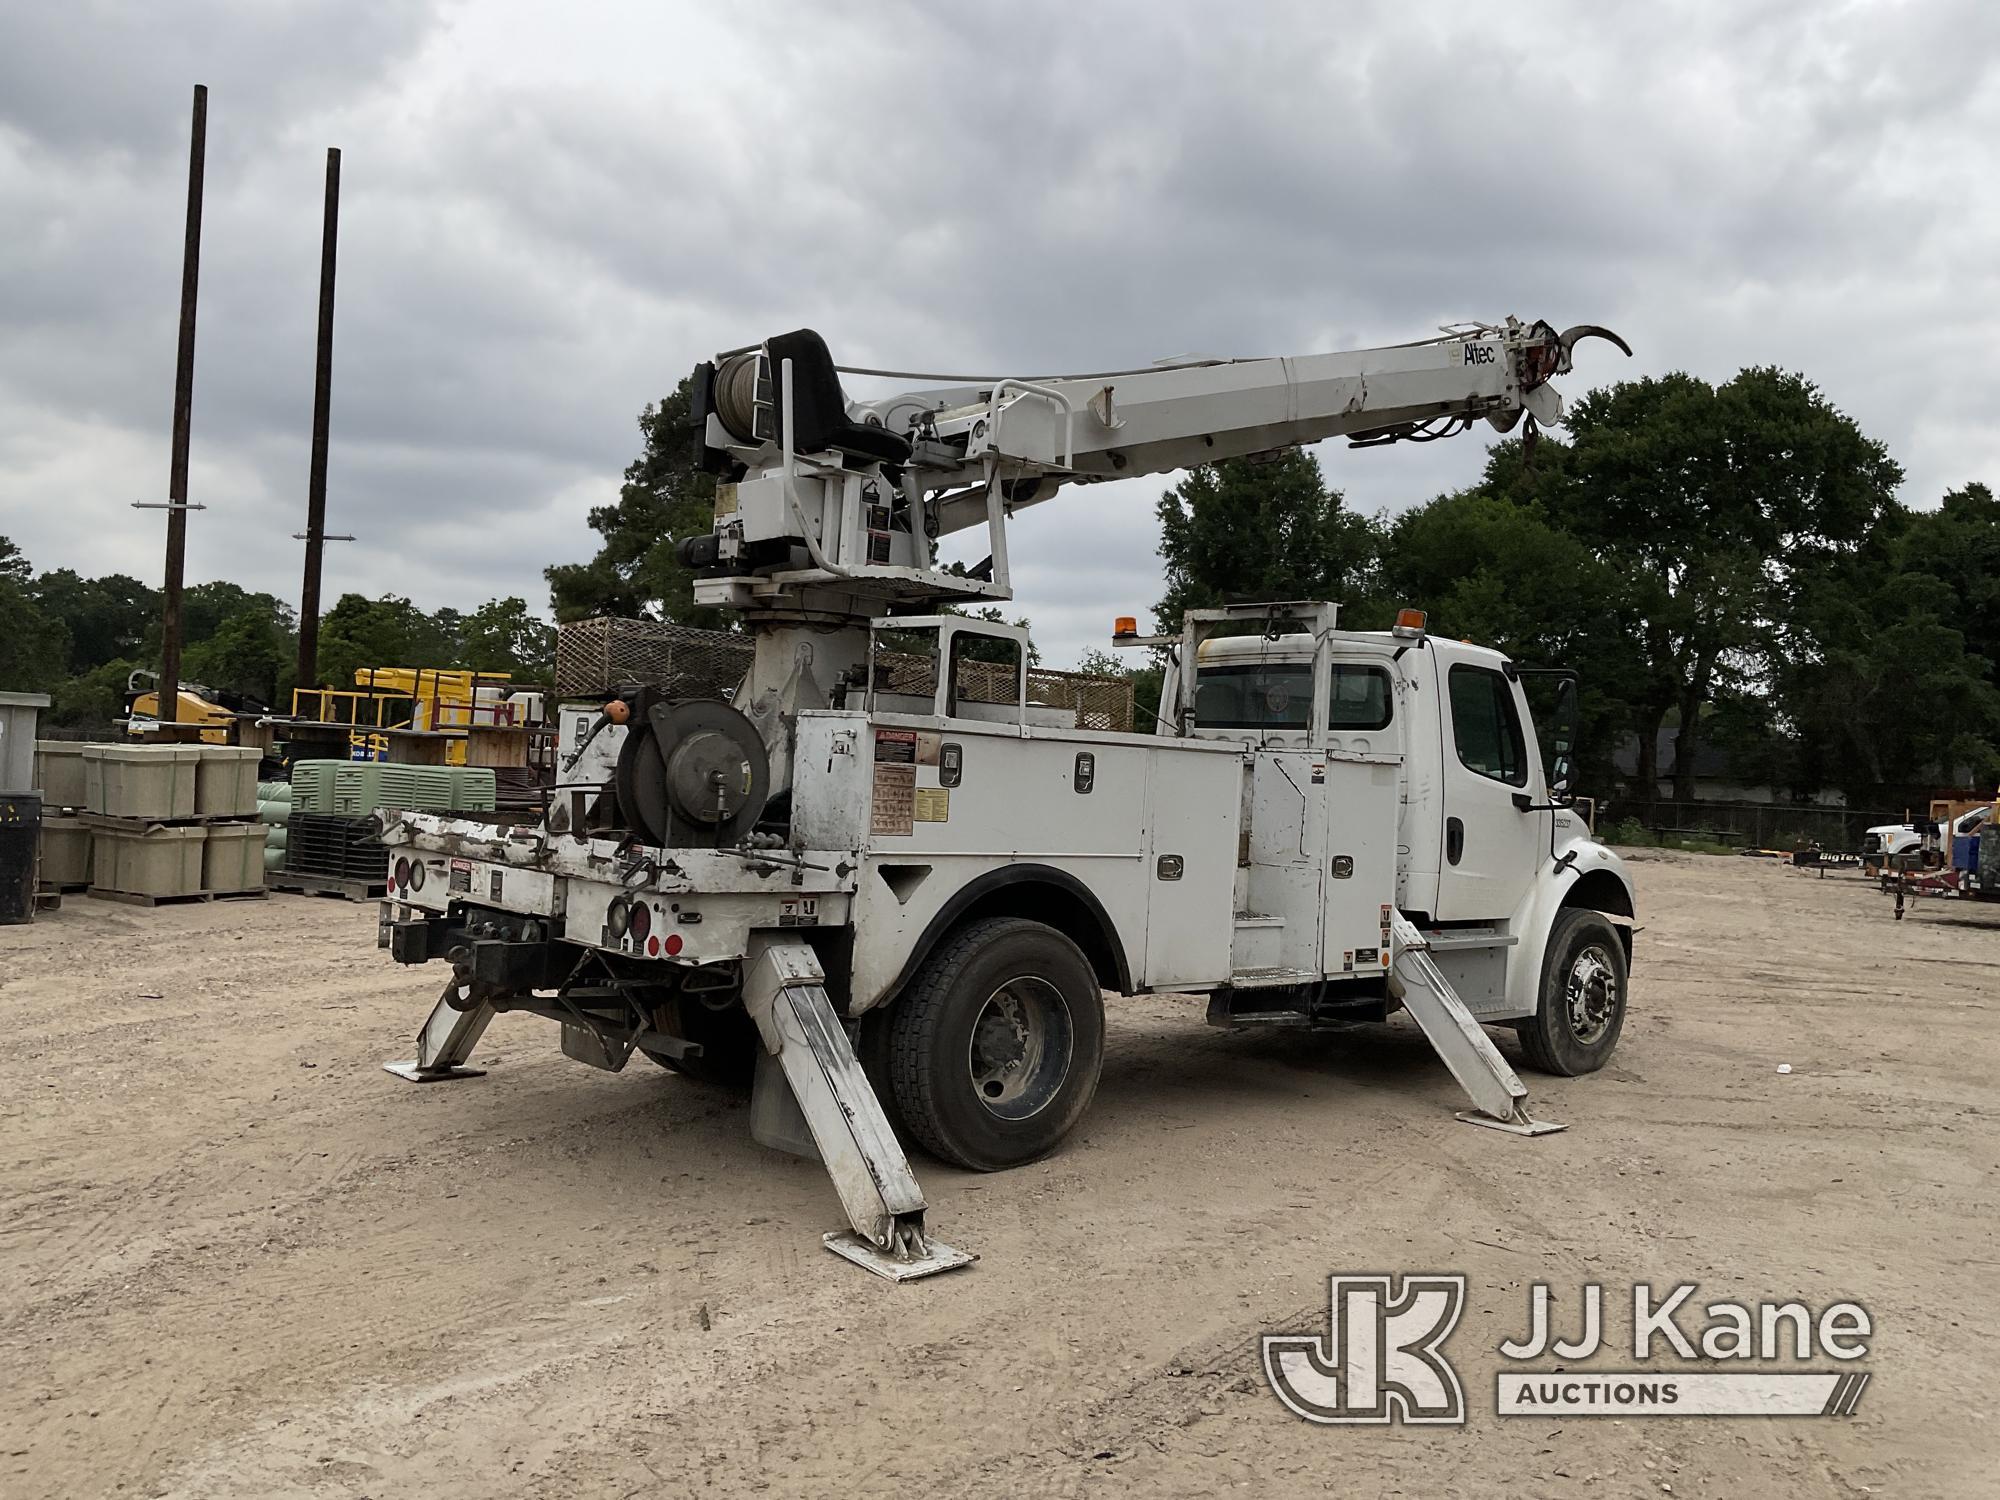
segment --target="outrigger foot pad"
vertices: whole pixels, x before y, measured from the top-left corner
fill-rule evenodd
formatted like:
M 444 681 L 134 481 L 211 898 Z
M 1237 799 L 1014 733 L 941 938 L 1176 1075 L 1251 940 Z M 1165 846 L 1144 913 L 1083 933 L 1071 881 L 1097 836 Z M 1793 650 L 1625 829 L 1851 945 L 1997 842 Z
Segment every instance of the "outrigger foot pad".
M 1536 1136 L 1557 1133 L 1567 1130 L 1568 1126 L 1555 1122 L 1534 1120 L 1523 1115 L 1517 1119 L 1499 1119 L 1479 1111 L 1468 1110 L 1456 1112 L 1456 1119 L 1466 1123 L 1521 1136 Z
M 408 1081 L 419 1083 L 447 1081 L 485 1076 L 487 1070 L 462 1066 L 451 1066 L 426 1070 L 416 1059 L 386 1062 L 382 1064 L 384 1070 Z
M 769 1122 L 800 1115 L 842 1204 L 851 1229 L 822 1236 L 827 1249 L 874 1273 L 899 1282 L 968 1265 L 975 1257 L 930 1240 L 922 1229 L 926 1204 L 907 1159 L 826 991 L 824 974 L 814 950 L 805 943 L 754 938 L 744 982 L 744 1003 L 778 1068 L 759 1067 L 757 1088 L 768 1093 L 762 1110 L 753 1097 L 752 1113 Z M 781 1103 L 768 1092 L 788 1088 L 792 1099 Z
M 825 1233 L 823 1243 L 830 1251 L 877 1275 L 899 1282 L 925 1277 L 965 1266 L 977 1260 L 977 1256 L 934 1241 L 926 1241 L 922 1254 L 906 1257 L 890 1253 L 852 1230 Z

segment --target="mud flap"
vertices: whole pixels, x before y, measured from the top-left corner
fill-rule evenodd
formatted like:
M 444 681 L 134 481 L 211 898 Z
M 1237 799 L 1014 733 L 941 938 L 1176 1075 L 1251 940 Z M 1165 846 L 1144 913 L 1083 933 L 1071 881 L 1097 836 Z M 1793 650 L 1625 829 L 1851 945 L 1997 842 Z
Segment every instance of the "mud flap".
M 812 949 L 806 944 L 753 939 L 743 990 L 746 1008 L 756 1023 L 767 1052 L 774 1057 L 853 1228 L 824 1236 L 827 1248 L 877 1274 L 900 1281 L 968 1265 L 975 1257 L 928 1239 L 924 1230 L 925 1202 L 902 1149 L 824 989 L 824 974 Z M 762 1067 L 759 1088 L 775 1088 L 779 1081 L 770 1068 Z M 761 1111 L 765 1119 L 783 1117 L 775 1098 Z

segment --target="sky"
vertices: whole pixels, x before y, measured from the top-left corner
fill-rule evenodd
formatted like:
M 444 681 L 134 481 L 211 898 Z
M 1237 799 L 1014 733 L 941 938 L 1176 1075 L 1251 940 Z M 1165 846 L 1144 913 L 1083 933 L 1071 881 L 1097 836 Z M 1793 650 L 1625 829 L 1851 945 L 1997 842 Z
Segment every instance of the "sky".
M 296 600 L 306 491 L 325 148 L 343 150 L 328 528 L 360 539 L 328 547 L 324 595 L 402 593 L 430 609 L 517 594 L 546 609 L 542 567 L 593 553 L 587 510 L 612 498 L 640 443 L 635 416 L 709 354 L 803 325 L 820 329 L 843 364 L 974 372 L 1122 368 L 1177 354 L 1298 354 L 1406 341 L 1462 319 L 1605 323 L 1628 337 L 1636 357 L 1585 344 L 1566 389 L 1680 369 L 1720 382 L 1748 364 L 1800 369 L 1903 463 L 1912 506 L 1975 478 L 2000 483 L 2000 425 L 1991 414 L 2000 332 L 2000 7 L 1989 3 L 1464 4 L 908 3 L 389 3 L 385 0 L 26 0 L 0 9 L 0 528 L 40 567 L 159 576 L 166 497 L 191 86 L 210 88 L 190 498 L 188 581 L 221 577 Z M 1148 615 L 1161 592 L 1154 479 L 1088 487 L 1022 514 L 1010 535 L 1017 600 L 1052 666 L 1106 641 L 1114 614 Z M 1486 445 L 1474 434 L 1449 443 L 1319 455 L 1352 508 L 1396 511 L 1477 479 Z

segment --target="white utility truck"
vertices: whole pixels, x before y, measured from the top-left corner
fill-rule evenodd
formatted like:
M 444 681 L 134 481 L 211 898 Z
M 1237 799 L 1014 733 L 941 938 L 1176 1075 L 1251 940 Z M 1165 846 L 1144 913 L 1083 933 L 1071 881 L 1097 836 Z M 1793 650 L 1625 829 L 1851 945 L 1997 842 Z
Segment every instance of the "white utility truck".
M 1105 992 L 1203 994 L 1215 1025 L 1334 1028 L 1408 1009 L 1474 1104 L 1461 1118 L 1528 1135 L 1546 1130 L 1483 1025 L 1513 1026 L 1529 1063 L 1565 1075 L 1601 1067 L 1623 1023 L 1634 904 L 1625 870 L 1566 804 L 1574 684 L 1557 677 L 1557 724 L 1534 725 L 1520 670 L 1495 651 L 1430 637 L 1413 610 L 1391 632 L 1342 632 L 1332 603 L 1276 602 L 1189 612 L 1177 637 L 1118 636 L 1169 660 L 1158 734 L 1105 733 L 1028 699 L 1026 632 L 938 608 L 1009 598 L 1005 519 L 1070 487 L 1348 436 L 1358 447 L 1561 417 L 1554 377 L 1593 328 L 1509 321 L 1386 349 L 1031 379 L 909 376 L 944 384 L 877 401 L 850 401 L 823 340 L 804 330 L 722 356 L 695 372 L 700 452 L 718 482 L 713 533 L 682 541 L 699 601 L 741 610 L 755 656 L 732 701 L 666 700 L 642 685 L 562 720 L 561 775 L 544 819 L 507 828 L 421 812 L 382 815 L 392 868 L 380 939 L 401 963 L 448 960 L 453 974 L 399 1074 L 416 1082 L 459 1078 L 493 1015 L 523 1010 L 559 1021 L 568 1055 L 615 1071 L 635 1052 L 699 1078 L 750 1080 L 756 1137 L 824 1160 L 851 1225 L 827 1246 L 896 1279 L 961 1265 L 970 1257 L 933 1240 L 899 1134 L 974 1170 L 1007 1169 L 1053 1150 L 1090 1105 L 1103 1059 Z M 938 537 L 982 526 L 991 556 L 968 571 L 939 566 Z

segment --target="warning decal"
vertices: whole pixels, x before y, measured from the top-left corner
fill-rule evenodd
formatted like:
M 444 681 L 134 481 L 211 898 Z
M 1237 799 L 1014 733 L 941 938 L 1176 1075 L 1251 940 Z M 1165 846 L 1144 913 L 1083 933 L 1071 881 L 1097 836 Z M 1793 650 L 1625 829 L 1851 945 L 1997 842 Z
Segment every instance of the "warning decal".
M 884 764 L 878 761 L 874 768 L 870 832 L 876 836 L 907 836 L 913 832 L 914 810 L 916 791 L 916 768 L 914 764 Z
M 915 821 L 942 823 L 949 820 L 950 791 L 940 788 L 919 788 L 915 790 L 913 814 Z

